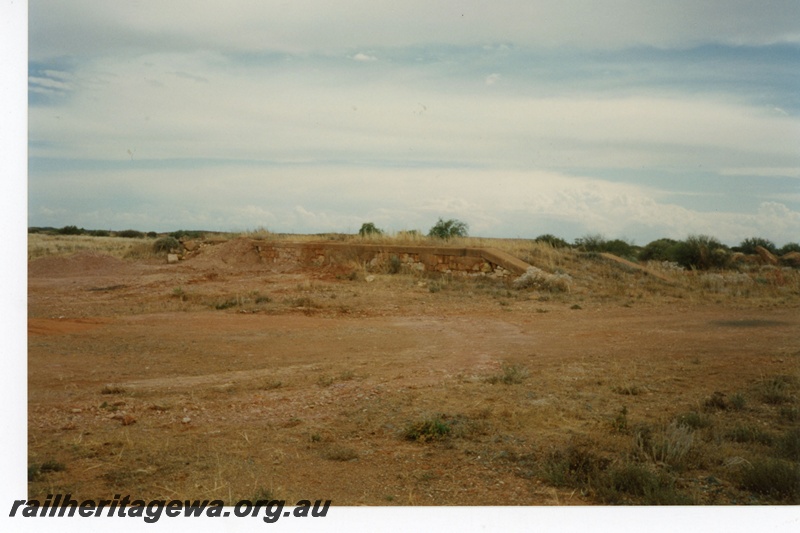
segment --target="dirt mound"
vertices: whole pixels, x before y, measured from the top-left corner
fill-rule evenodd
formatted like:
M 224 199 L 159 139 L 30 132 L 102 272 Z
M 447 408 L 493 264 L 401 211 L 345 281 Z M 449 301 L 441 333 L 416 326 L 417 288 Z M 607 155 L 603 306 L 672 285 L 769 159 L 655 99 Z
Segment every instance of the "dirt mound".
M 99 276 L 120 275 L 131 269 L 130 265 L 124 261 L 108 255 L 89 251 L 84 251 L 68 256 L 47 256 L 28 262 L 28 277 L 62 277 L 85 276 Z
M 261 257 L 258 250 L 259 241 L 245 238 L 239 238 L 217 243 L 211 242 L 206 242 L 193 252 L 187 253 L 184 257 L 186 261 L 190 261 L 193 266 L 202 268 L 215 267 L 228 270 L 247 269 L 262 269 L 279 272 L 295 271 L 302 268 L 295 258 L 286 257 L 273 261 L 268 261 Z

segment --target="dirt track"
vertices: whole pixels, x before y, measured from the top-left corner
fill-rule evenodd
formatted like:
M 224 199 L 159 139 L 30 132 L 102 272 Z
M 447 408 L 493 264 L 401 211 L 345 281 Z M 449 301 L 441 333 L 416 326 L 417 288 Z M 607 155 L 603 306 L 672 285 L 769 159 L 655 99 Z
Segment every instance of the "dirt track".
M 437 281 L 408 275 L 377 275 L 373 282 L 349 278 L 347 268 L 321 270 L 279 269 L 203 256 L 177 265 L 124 261 L 93 254 L 35 260 L 29 266 L 29 462 L 59 461 L 66 469 L 39 477 L 30 484 L 31 496 L 59 492 L 92 499 L 123 492 L 146 498 L 221 498 L 227 501 L 267 494 L 284 499 L 331 498 L 338 505 L 447 504 L 478 505 L 582 504 L 595 502 L 591 494 L 548 484 L 530 463 L 573 441 L 593 441 L 605 455 L 630 447 L 631 435 L 608 430 L 623 406 L 631 423 L 658 424 L 698 407 L 713 393 L 748 393 L 768 375 L 798 376 L 800 353 L 800 318 L 797 301 L 720 303 L 674 298 L 611 301 L 581 290 L 559 295 L 511 292 L 499 281 L 454 281 L 435 291 Z M 713 487 L 704 481 L 727 456 L 746 455 L 747 451 L 708 443 L 720 456 L 699 462 L 680 476 L 679 484 L 700 503 L 735 503 L 744 497 L 730 478 Z M 419 443 L 403 438 L 409 423 L 441 413 L 459 431 L 441 442 Z M 526 368 L 530 375 L 519 384 L 491 383 L 506 364 Z

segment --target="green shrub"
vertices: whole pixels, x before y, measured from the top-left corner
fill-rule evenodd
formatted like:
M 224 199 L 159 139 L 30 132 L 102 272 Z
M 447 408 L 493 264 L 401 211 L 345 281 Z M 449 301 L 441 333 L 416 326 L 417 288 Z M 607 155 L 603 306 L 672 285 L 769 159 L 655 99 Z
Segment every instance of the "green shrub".
M 725 438 L 728 440 L 739 443 L 757 443 L 769 446 L 773 441 L 773 437 L 769 434 L 753 426 L 744 426 L 738 425 L 725 433 Z
M 758 460 L 744 468 L 739 477 L 739 486 L 746 490 L 776 498 L 789 500 L 789 503 L 800 503 L 800 465 L 776 459 Z
M 693 503 L 691 498 L 675 490 L 673 479 L 666 475 L 653 472 L 643 465 L 634 463 L 628 463 L 610 471 L 601 486 L 598 495 L 608 503 L 622 503 L 619 492 L 636 497 L 645 505 L 684 505 Z
M 711 418 L 694 411 L 677 416 L 676 420 L 678 424 L 694 429 L 699 429 L 709 427 L 712 425 Z
M 725 410 L 729 409 L 729 404 L 726 397 L 723 393 L 719 392 L 715 392 L 703 402 L 703 406 L 706 411 Z
M 744 395 L 740 393 L 735 394 L 731 395 L 729 405 L 732 410 L 740 411 L 744 409 L 746 403 L 746 399 Z
M 587 252 L 602 252 L 606 242 L 606 240 L 604 236 L 600 234 L 588 234 L 575 240 L 575 246 L 582 251 Z
M 609 253 L 619 257 L 636 259 L 636 247 L 631 243 L 620 239 L 606 240 L 601 234 L 592 234 L 576 239 L 575 244 L 583 252 Z
M 673 239 L 663 238 L 649 243 L 639 252 L 638 259 L 641 261 L 660 261 L 677 262 L 676 257 L 676 252 L 679 242 Z
M 651 460 L 656 463 L 662 463 L 674 468 L 681 468 L 688 453 L 693 446 L 694 430 L 690 427 L 674 421 L 656 433 L 647 426 L 639 427 L 635 433 L 634 444 L 635 452 L 641 457 Z
M 548 244 L 554 248 L 566 248 L 570 247 L 569 243 L 562 239 L 550 234 L 544 234 L 539 236 L 534 239 L 535 242 L 543 242 Z
M 795 380 L 789 376 L 777 376 L 761 382 L 758 387 L 761 399 L 764 403 L 776 405 L 792 402 L 791 387 Z
M 163 237 L 156 240 L 153 244 L 153 252 L 157 254 L 163 254 L 172 252 L 174 250 L 181 250 L 181 244 L 178 240 L 173 237 Z
M 62 228 L 57 231 L 61 235 L 80 235 L 85 233 L 85 230 L 73 225 L 69 225 Z
M 186 238 L 191 239 L 201 239 L 203 236 L 203 232 L 197 231 L 181 230 L 175 231 L 168 235 L 176 239 Z
M 782 456 L 793 461 L 800 461 L 800 428 L 793 428 L 780 438 L 777 443 L 778 450 Z
M 777 253 L 777 248 L 773 242 L 767 239 L 758 237 L 752 237 L 742 241 L 738 247 L 734 247 L 733 250 L 739 252 L 747 254 L 757 254 L 756 248 L 760 246 L 764 248 L 773 254 Z
M 468 224 L 456 219 L 450 219 L 446 221 L 440 218 L 437 222 L 429 231 L 428 236 L 448 240 L 455 237 L 468 237 Z
M 541 477 L 553 486 L 562 487 L 587 488 L 592 481 L 601 477 L 603 472 L 608 468 L 610 461 L 599 456 L 586 447 L 573 444 L 570 444 L 565 450 L 557 450 L 548 454 L 541 466 Z
M 430 441 L 441 440 L 447 437 L 451 432 L 451 424 L 440 415 L 419 421 L 411 424 L 407 427 L 404 433 L 405 438 L 409 440 L 425 443 Z
M 675 255 L 675 261 L 683 267 L 688 268 L 706 270 L 713 268 L 723 268 L 729 265 L 730 259 L 730 251 L 714 237 L 702 235 L 691 235 L 686 240 L 677 244 L 674 251 Z
M 359 235 L 363 237 L 373 235 L 381 235 L 385 232 L 381 229 L 376 227 L 374 223 L 370 222 L 366 222 L 368 223 L 363 223 L 359 231 Z
M 139 231 L 131 229 L 123 230 L 122 231 L 116 232 L 116 236 L 126 238 L 144 238 L 145 234 Z
M 781 248 L 777 251 L 777 255 L 783 255 L 787 254 L 791 252 L 800 252 L 800 244 L 796 243 L 787 243 Z

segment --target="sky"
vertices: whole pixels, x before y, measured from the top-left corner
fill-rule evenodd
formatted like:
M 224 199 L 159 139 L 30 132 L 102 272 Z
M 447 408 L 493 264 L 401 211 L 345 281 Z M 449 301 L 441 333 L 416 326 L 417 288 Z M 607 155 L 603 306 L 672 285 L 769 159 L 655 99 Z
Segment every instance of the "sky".
M 463 220 L 473 236 L 532 238 L 549 232 L 569 241 L 594 233 L 643 245 L 658 238 L 706 234 L 732 245 L 757 235 L 780 245 L 800 241 L 800 2 L 789 0 L 610 0 L 384 1 L 144 0 L 124 2 L 33 0 L 28 11 L 28 225 L 104 229 L 245 231 L 262 228 L 285 233 L 357 232 L 365 221 L 391 232 L 410 229 L 426 232 L 440 217 Z

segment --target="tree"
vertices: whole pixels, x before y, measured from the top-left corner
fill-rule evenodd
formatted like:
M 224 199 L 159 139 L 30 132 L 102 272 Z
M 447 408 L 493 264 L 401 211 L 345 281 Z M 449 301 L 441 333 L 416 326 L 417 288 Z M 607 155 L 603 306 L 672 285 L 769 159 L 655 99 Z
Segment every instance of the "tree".
M 454 237 L 468 237 L 468 224 L 462 221 L 455 219 L 450 219 L 446 221 L 441 218 L 438 221 L 430 230 L 427 236 L 448 240 Z
M 767 239 L 759 237 L 752 237 L 741 242 L 739 246 L 734 248 L 734 251 L 752 255 L 757 253 L 756 248 L 760 246 L 764 248 L 773 254 L 777 253 L 777 247 L 773 242 Z
M 687 239 L 677 244 L 675 250 L 675 260 L 682 266 L 688 268 L 705 270 L 713 268 L 723 268 L 727 266 L 730 261 L 730 254 L 728 249 L 715 238 L 705 235 L 690 235 Z
M 568 248 L 570 245 L 564 240 L 551 234 L 544 234 L 539 236 L 534 239 L 535 242 L 543 242 L 548 244 L 554 248 Z
M 363 237 L 373 235 L 381 235 L 384 233 L 381 229 L 376 227 L 374 223 L 370 222 L 365 222 L 367 223 L 363 223 L 359 231 L 359 235 Z

